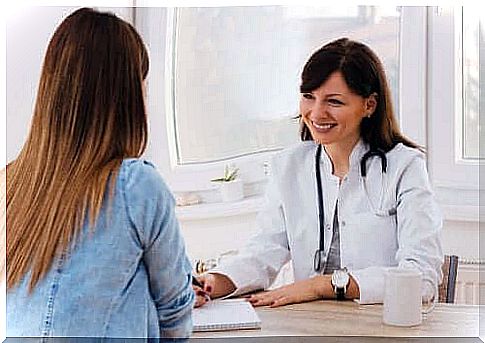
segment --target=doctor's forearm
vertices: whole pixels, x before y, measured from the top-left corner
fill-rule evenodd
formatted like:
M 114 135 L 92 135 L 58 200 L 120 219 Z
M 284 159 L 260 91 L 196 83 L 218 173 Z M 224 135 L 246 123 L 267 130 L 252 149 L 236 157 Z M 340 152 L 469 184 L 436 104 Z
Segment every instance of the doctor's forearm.
M 331 275 L 330 274 L 326 275 L 319 275 L 314 277 L 313 279 L 315 282 L 315 288 L 317 293 L 321 298 L 326 299 L 335 299 L 336 297 L 333 288 L 331 284 Z M 350 276 L 349 284 L 347 288 L 346 297 L 348 299 L 355 299 L 360 298 L 360 293 L 359 288 L 357 284 L 354 279 Z

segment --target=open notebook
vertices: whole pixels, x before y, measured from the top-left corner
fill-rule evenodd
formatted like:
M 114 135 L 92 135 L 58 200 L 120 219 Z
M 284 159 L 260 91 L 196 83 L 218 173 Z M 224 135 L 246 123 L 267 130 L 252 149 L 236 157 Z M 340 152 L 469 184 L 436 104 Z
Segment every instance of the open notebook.
M 201 307 L 194 309 L 192 313 L 193 323 L 193 331 L 217 331 L 228 330 L 251 329 L 261 328 L 261 322 L 256 312 L 250 303 L 242 299 L 229 299 L 225 300 L 218 300 L 210 301 Z

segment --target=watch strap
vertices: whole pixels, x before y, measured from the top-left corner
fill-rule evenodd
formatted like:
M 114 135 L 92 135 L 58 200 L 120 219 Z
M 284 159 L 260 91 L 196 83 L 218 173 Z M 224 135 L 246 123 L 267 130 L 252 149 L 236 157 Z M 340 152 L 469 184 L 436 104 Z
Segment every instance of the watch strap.
M 345 288 L 341 287 L 335 289 L 336 297 L 337 300 L 345 300 Z

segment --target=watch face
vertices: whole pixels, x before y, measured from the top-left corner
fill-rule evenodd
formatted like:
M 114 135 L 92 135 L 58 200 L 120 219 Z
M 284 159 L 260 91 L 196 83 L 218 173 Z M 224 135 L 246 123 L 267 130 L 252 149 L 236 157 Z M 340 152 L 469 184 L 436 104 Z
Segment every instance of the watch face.
M 348 284 L 349 280 L 349 276 L 347 272 L 342 270 L 336 270 L 332 275 L 332 284 L 337 287 L 339 288 L 344 287 Z

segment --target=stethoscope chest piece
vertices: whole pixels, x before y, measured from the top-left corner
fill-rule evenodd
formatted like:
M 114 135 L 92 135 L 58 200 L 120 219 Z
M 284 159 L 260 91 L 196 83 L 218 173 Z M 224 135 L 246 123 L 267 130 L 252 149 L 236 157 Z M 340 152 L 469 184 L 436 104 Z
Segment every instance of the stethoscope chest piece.
M 326 256 L 324 251 L 319 249 L 317 250 L 316 251 L 314 257 L 314 263 L 313 267 L 315 272 L 320 272 L 325 264 L 326 260 Z

